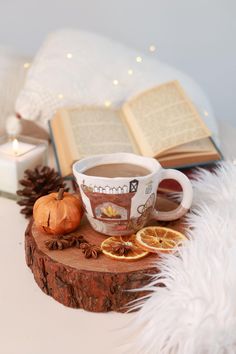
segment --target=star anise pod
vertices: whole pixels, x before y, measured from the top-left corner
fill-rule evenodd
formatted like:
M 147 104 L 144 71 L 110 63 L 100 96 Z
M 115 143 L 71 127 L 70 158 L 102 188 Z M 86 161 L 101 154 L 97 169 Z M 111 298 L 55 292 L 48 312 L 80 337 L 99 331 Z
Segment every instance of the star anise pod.
M 84 243 L 80 245 L 80 247 L 85 256 L 85 258 L 92 258 L 97 259 L 101 252 L 102 254 L 101 248 L 98 246 L 86 243 Z
M 71 247 L 75 247 L 80 248 L 80 246 L 84 243 L 88 243 L 84 237 L 83 235 L 76 235 L 76 233 L 71 233 L 69 234 L 63 235 L 59 237 L 60 241 L 62 239 L 68 242 L 70 246 Z
M 129 244 L 128 242 L 126 243 L 120 243 L 112 246 L 112 251 L 120 255 L 121 256 L 125 255 L 126 257 L 132 249 L 132 244 Z
M 71 247 L 69 243 L 65 240 L 61 239 L 51 239 L 53 240 L 49 240 L 45 241 L 45 243 L 46 247 L 50 250 L 60 250 Z
M 46 247 L 50 250 L 60 250 L 72 247 L 75 247 L 80 248 L 80 247 L 83 243 L 87 243 L 87 242 L 82 235 L 77 236 L 76 234 L 68 234 L 66 235 L 60 235 L 57 239 L 53 239 L 45 241 L 45 243 Z

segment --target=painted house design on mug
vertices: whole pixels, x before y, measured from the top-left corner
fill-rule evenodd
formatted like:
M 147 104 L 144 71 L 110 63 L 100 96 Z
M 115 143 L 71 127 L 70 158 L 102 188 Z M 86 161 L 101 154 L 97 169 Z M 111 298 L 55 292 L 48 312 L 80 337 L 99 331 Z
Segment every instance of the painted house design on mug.
M 89 199 L 94 218 L 106 222 L 113 221 L 126 221 L 130 219 L 131 206 L 131 202 L 138 189 L 138 185 L 139 183 L 137 179 L 132 179 L 127 186 L 127 184 L 120 186 L 116 187 L 112 187 L 108 186 L 103 187 L 95 185 L 86 185 L 84 180 L 81 188 L 84 193 Z
M 140 215 L 141 216 L 135 217 L 131 217 L 128 227 L 128 229 L 135 230 L 136 230 L 143 227 L 145 225 L 146 221 L 150 219 L 155 203 L 155 195 L 153 192 L 148 198 L 145 203 L 138 206 L 137 211 Z

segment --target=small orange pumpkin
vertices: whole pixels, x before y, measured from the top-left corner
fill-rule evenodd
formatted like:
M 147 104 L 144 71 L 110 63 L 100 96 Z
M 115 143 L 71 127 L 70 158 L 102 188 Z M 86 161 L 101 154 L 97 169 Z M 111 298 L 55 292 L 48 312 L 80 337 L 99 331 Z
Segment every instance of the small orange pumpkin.
M 43 229 L 47 233 L 56 235 L 68 233 L 75 230 L 79 226 L 83 213 L 81 200 L 69 193 L 65 192 L 63 188 L 61 188 L 58 193 L 51 193 L 48 195 L 40 197 L 35 203 L 33 210 L 33 215 L 36 226 Z

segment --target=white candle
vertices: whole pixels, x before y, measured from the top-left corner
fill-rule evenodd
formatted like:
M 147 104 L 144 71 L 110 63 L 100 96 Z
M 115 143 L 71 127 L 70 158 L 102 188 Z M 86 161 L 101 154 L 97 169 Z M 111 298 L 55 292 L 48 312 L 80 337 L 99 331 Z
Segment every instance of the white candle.
M 33 143 L 34 139 L 27 139 L 32 141 L 29 143 L 25 141 L 17 140 L 16 139 L 12 141 L 4 141 L 1 145 L 0 141 L 0 191 L 8 193 L 15 194 L 17 189 L 19 188 L 19 180 L 23 178 L 25 170 L 34 168 L 38 165 L 46 163 L 46 156 L 47 146 L 48 145 L 36 142 L 35 144 Z
M 3 153 L 12 156 L 19 156 L 24 154 L 28 152 L 36 147 L 36 145 L 31 144 L 19 141 L 16 139 L 12 140 L 14 141 L 9 141 L 1 145 L 0 146 L 0 153 Z

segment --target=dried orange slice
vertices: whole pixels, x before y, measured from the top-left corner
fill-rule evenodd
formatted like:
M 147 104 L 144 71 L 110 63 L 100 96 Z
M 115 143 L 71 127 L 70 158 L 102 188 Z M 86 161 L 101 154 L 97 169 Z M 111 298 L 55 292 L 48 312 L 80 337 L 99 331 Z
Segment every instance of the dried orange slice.
M 187 237 L 181 233 L 175 230 L 166 227 L 150 226 L 151 227 L 146 227 L 137 232 L 136 236 L 136 240 L 139 245 L 145 250 L 150 252 L 155 253 L 161 252 L 166 253 L 174 252 L 180 246 L 181 246 L 184 241 L 187 240 Z
M 130 236 L 122 236 L 110 237 L 104 240 L 101 245 L 102 252 L 107 256 L 113 259 L 119 260 L 132 261 L 138 260 L 146 256 L 149 252 L 144 250 L 137 244 L 136 238 L 135 234 Z

